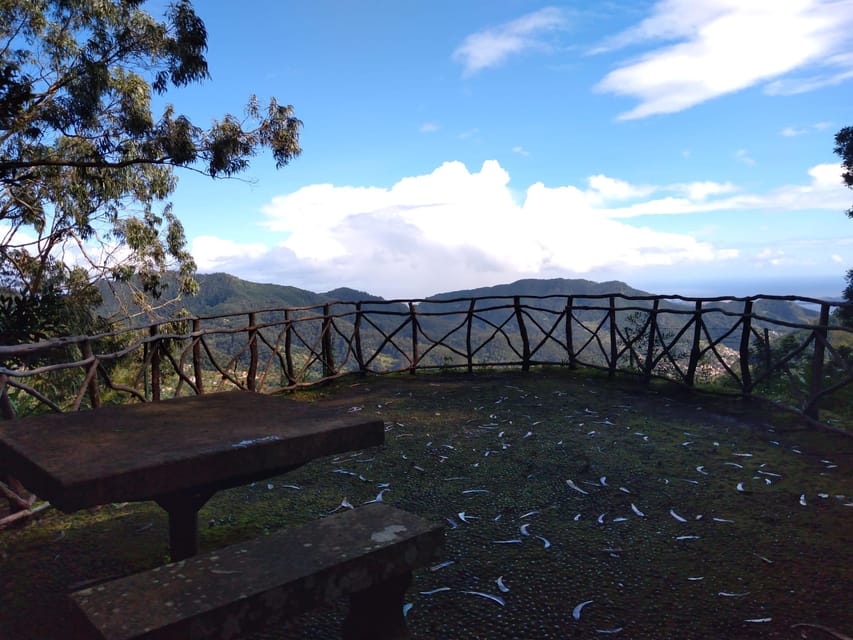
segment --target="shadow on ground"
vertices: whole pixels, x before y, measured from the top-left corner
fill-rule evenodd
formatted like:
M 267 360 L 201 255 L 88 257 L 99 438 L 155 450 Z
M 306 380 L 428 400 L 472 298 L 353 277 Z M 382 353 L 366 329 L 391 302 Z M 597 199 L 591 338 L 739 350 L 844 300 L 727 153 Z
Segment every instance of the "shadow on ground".
M 549 371 L 530 373 L 351 377 L 298 396 L 301 401 L 330 403 L 382 417 L 386 424 L 386 446 L 318 461 L 282 477 L 217 494 L 200 513 L 204 551 L 325 515 L 347 500 L 355 506 L 375 498 L 384 487 L 383 502 L 447 523 L 446 560 L 417 573 L 408 595 L 408 621 L 414 638 L 506 639 L 515 638 L 832 638 L 816 625 L 853 635 L 851 552 L 853 537 L 852 437 L 813 429 L 788 415 L 737 400 L 681 395 L 672 389 L 635 387 L 586 373 Z M 4 640 L 65 639 L 66 593 L 81 586 L 162 564 L 166 556 L 167 520 L 153 503 L 110 505 L 70 516 L 49 510 L 36 524 L 0 532 L 0 637 Z M 342 607 L 300 618 L 289 628 L 256 635 L 253 639 L 334 637 Z

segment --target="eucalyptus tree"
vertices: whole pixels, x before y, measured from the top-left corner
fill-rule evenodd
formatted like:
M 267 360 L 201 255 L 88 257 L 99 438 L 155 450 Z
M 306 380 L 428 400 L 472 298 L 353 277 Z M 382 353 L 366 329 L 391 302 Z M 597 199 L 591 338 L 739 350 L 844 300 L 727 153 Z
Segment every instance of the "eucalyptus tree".
M 208 79 L 206 28 L 188 0 L 171 3 L 159 20 L 144 10 L 144 0 L 0 0 L 0 323 L 1 343 L 19 342 L 87 328 L 99 296 L 92 284 L 98 277 L 130 283 L 140 301 L 157 299 L 163 293 L 167 269 L 179 274 L 171 294 L 191 293 L 198 287 L 193 278 L 195 267 L 181 223 L 167 200 L 176 186 L 175 168 L 199 172 L 214 178 L 228 178 L 246 169 L 250 158 L 266 148 L 280 168 L 300 154 L 300 124 L 291 105 L 281 105 L 273 98 L 264 106 L 252 95 L 241 118 L 228 114 L 203 129 L 168 104 L 155 116 L 152 105 L 153 94 Z
M 849 188 L 853 188 L 853 127 L 843 127 L 836 135 L 835 138 L 836 145 L 833 151 L 841 157 L 843 170 L 842 177 L 845 183 Z M 846 286 L 843 292 L 844 300 L 853 304 L 853 269 L 849 269 L 846 274 Z M 840 314 L 846 325 L 853 326 L 853 311 L 846 309 Z M 853 206 L 847 210 L 847 215 L 853 219 Z

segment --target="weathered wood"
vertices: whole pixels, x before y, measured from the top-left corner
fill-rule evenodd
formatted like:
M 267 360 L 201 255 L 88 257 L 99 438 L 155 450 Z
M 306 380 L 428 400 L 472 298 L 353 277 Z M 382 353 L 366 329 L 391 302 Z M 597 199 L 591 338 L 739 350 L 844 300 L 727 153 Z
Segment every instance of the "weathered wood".
M 258 352 L 257 337 L 258 331 L 256 325 L 256 313 L 248 313 L 248 343 L 250 355 L 250 359 L 249 366 L 247 371 L 246 386 L 249 391 L 256 391 L 256 378 L 258 366 Z
M 154 402 L 161 400 L 161 373 L 160 369 L 161 355 L 161 344 L 159 340 L 151 342 L 149 348 L 151 351 L 150 370 L 151 380 L 151 398 Z M 159 326 L 155 324 L 149 327 L 149 334 L 151 338 L 155 338 L 159 332 Z
M 0 423 L 0 469 L 20 480 L 27 489 L 66 512 L 106 503 L 154 499 L 187 493 L 211 491 L 233 487 L 286 472 L 318 457 L 379 445 L 384 442 L 384 422 L 379 418 L 347 413 L 345 409 L 292 401 L 284 398 L 240 391 L 168 399 L 161 402 L 101 407 L 97 410 L 23 418 Z
M 204 386 L 203 371 L 201 359 L 201 339 L 200 335 L 201 331 L 201 322 L 199 318 L 193 318 L 192 323 L 193 340 L 192 345 L 193 368 L 196 392 L 199 396 L 205 392 Z
M 701 354 L 700 345 L 703 319 L 702 318 L 702 301 L 698 299 L 695 303 L 694 318 L 693 317 L 694 331 L 689 358 L 687 371 L 685 375 L 685 383 L 690 387 L 694 386 L 695 380 L 695 375 Z
M 651 381 L 655 360 L 655 347 L 658 331 L 658 316 L 660 300 L 654 299 L 649 322 L 647 351 L 645 361 L 643 368 L 643 378 L 646 383 Z
M 473 373 L 473 355 L 472 336 L 474 315 L 476 303 L 476 299 L 472 298 L 469 303 L 469 307 L 466 316 L 466 355 L 467 369 L 469 373 Z
M 332 342 L 331 330 L 332 326 L 332 319 L 330 313 L 330 307 L 327 303 L 323 308 L 323 316 L 321 332 L 321 351 L 320 358 L 322 363 L 323 377 L 329 377 L 334 376 L 336 372 Z
M 4 373 L 0 373 L 0 416 L 4 420 L 9 420 L 14 419 L 15 415 L 14 408 L 8 394 L 8 388 L 9 376 Z
M 648 379 L 662 361 L 673 365 L 660 372 L 681 385 L 694 385 L 700 363 L 710 350 L 722 366 L 721 379 L 735 383 L 742 394 L 754 393 L 756 386 L 781 371 L 792 358 L 772 362 L 770 350 L 765 350 L 766 366 L 760 371 L 750 368 L 747 338 L 769 336 L 768 326 L 799 332 L 808 331 L 807 356 L 811 358 L 812 341 L 819 340 L 812 323 L 781 320 L 754 314 L 758 302 L 779 300 L 828 305 L 831 312 L 851 305 L 792 296 L 691 298 L 680 296 L 629 296 L 621 294 L 589 294 L 578 297 L 556 294 L 540 296 L 497 296 L 435 300 L 371 302 L 368 311 L 355 302 L 354 326 L 338 325 L 331 304 L 194 317 L 190 333 L 164 333 L 174 326 L 176 331 L 189 331 L 187 322 L 165 321 L 146 327 L 97 336 L 75 336 L 26 345 L 0 345 L 0 373 L 10 378 L 9 384 L 33 400 L 58 412 L 76 408 L 75 400 L 102 393 L 106 388 L 121 392 L 125 399 L 159 399 L 163 391 L 163 361 L 171 364 L 179 378 L 175 396 L 183 392 L 185 382 L 202 394 L 205 369 L 221 374 L 216 391 L 233 386 L 271 392 L 314 384 L 351 372 L 388 373 L 447 367 L 448 363 L 435 364 L 428 356 L 446 352 L 461 359 L 456 365 L 472 373 L 477 366 L 513 366 L 528 370 L 534 364 L 582 365 L 607 370 L 611 376 L 626 368 L 624 354 L 627 347 L 631 359 L 627 369 Z M 650 301 L 657 306 L 656 325 L 649 328 L 650 348 L 657 349 L 652 361 L 635 350 L 635 344 L 616 322 L 616 312 L 649 310 L 635 303 Z M 81 356 L 48 365 L 17 368 L 4 365 L 22 359 L 46 361 L 60 348 L 69 353 L 108 336 L 134 336 L 133 342 L 115 352 L 97 354 L 96 362 Z M 85 381 L 67 397 L 48 397 L 38 391 L 40 384 L 25 385 L 29 378 L 40 383 L 45 375 L 84 367 Z M 730 334 L 734 342 L 745 312 L 708 308 L 709 302 L 743 301 L 754 313 L 742 327 L 738 364 L 728 364 L 719 347 Z M 811 392 L 799 382 L 789 404 L 810 405 L 853 381 L 851 371 L 842 371 Z M 247 335 L 225 365 L 219 352 L 213 353 L 210 336 Z M 458 326 L 438 337 L 431 335 L 423 315 L 460 317 Z M 123 377 L 126 367 L 112 369 L 110 365 L 127 357 L 131 363 L 145 350 L 135 378 L 125 384 L 110 380 L 109 370 Z M 713 312 L 732 320 L 731 333 L 712 336 L 702 315 Z M 826 359 L 837 336 L 851 335 L 848 327 L 829 325 L 823 345 Z M 241 315 L 274 312 L 285 314 L 267 323 L 237 321 Z M 480 356 L 498 343 L 509 348 L 508 356 L 490 360 Z M 664 336 L 659 328 L 675 317 L 681 326 L 674 337 Z M 231 326 L 202 329 L 204 321 L 229 317 Z M 401 317 L 400 325 L 391 331 L 374 317 Z M 544 348 L 551 339 L 566 348 L 555 356 Z M 565 313 L 565 346 L 554 334 Z M 389 367 L 383 353 L 391 350 L 400 357 L 398 363 Z M 0 410 L 9 412 L 9 397 L 0 390 Z M 166 343 L 182 348 L 179 363 L 166 347 Z M 277 367 L 280 371 L 279 387 L 266 384 Z M 191 353 L 195 380 L 183 369 Z M 492 329 L 478 339 L 476 331 L 479 322 Z M 251 360 L 248 373 L 242 373 L 240 362 L 245 356 Z M 268 346 L 271 355 L 263 371 L 260 359 Z M 269 340 L 266 330 L 274 327 L 279 332 L 277 341 Z M 680 353 L 693 337 L 689 360 Z M 551 328 L 541 319 L 549 314 L 556 318 Z M 555 305 L 530 304 L 541 299 L 553 300 Z M 671 305 L 668 301 L 690 302 L 692 307 Z M 503 321 L 497 319 L 504 308 L 510 310 Z M 580 321 L 586 312 L 591 312 L 589 321 Z M 430 302 L 426 312 L 419 302 Z M 520 320 L 519 330 L 510 332 Z
M 409 315 L 411 326 L 411 335 L 412 355 L 410 363 L 409 372 L 413 375 L 416 371 L 419 359 L 418 340 L 418 323 L 416 310 L 414 304 L 410 302 L 409 305 Z
M 609 341 L 608 376 L 614 378 L 617 368 L 618 359 L 617 352 L 617 334 L 615 297 L 610 295 L 609 300 L 608 314 L 609 334 Z
M 294 372 L 294 365 L 292 355 L 292 343 L 293 323 L 290 310 L 285 308 L 285 323 L 286 327 L 285 331 L 285 352 L 286 372 L 285 372 L 287 379 L 290 384 L 296 384 L 297 381 Z
M 350 595 L 350 610 L 342 631 L 344 640 L 388 640 L 407 637 L 402 607 L 412 571 L 433 561 L 444 547 L 443 527 L 401 510 L 375 503 L 293 528 L 83 590 L 71 595 L 77 638 L 111 640 L 204 640 L 237 637 L 280 622 L 294 615 Z
M 35 496 L 31 496 L 29 500 L 24 498 L 23 495 L 25 492 L 23 485 L 15 478 L 5 478 L 0 481 L 0 492 L 9 502 L 10 511 L 13 512 L 23 509 L 27 509 L 32 505 L 35 500 Z
M 811 364 L 811 376 L 809 394 L 809 398 L 803 408 L 803 414 L 817 421 L 819 413 L 818 403 L 823 385 L 824 362 L 828 335 L 829 314 L 830 310 L 829 304 L 823 303 L 821 307 L 818 325 L 813 331 L 814 339 L 814 346 Z
M 530 370 L 530 347 L 529 340 L 524 320 L 522 307 L 519 296 L 513 296 L 513 306 L 515 317 L 522 343 L 522 370 L 526 372 Z
M 18 521 L 27 519 L 51 507 L 49 503 L 45 502 L 31 508 L 10 512 L 10 514 L 0 519 L 0 528 L 4 527 Z
M 566 341 L 568 354 L 569 369 L 577 369 L 577 355 L 574 348 L 574 332 L 573 328 L 574 318 L 574 296 L 567 296 L 565 311 L 566 319 Z
M 99 363 L 93 352 L 90 340 L 85 340 L 81 345 L 81 351 L 85 361 L 90 362 L 89 366 L 85 367 L 86 373 L 83 384 L 73 405 L 75 411 L 80 405 L 84 391 L 88 393 L 92 409 L 100 406 L 100 396 L 97 375 Z
M 750 344 L 752 333 L 752 320 L 753 304 L 752 300 L 747 300 L 744 305 L 742 321 L 742 328 L 739 349 L 740 372 L 742 393 L 746 396 L 750 396 L 753 386 L 750 365 Z
M 364 359 L 361 336 L 361 329 L 363 312 L 361 302 L 356 303 L 355 311 L 354 332 L 356 361 L 360 372 L 365 374 L 367 370 Z

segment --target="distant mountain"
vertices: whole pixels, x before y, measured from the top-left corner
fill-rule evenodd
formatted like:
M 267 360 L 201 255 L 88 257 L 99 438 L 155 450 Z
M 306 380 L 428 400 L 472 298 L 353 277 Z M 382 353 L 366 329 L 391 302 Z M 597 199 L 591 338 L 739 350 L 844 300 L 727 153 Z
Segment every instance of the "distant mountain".
M 634 288 L 621 281 L 611 281 L 600 283 L 583 279 L 571 279 L 555 278 L 553 279 L 524 279 L 508 284 L 442 293 L 432 296 L 427 300 L 450 300 L 458 298 L 520 296 L 579 295 L 620 294 L 632 296 L 654 295 Z
M 324 298 L 331 301 L 350 302 L 384 302 L 384 298 L 361 291 L 355 290 L 350 288 L 342 287 L 320 294 Z
M 524 279 L 513 283 L 437 294 L 416 303 L 419 363 L 440 367 L 449 362 L 457 364 L 470 347 L 474 363 L 489 364 L 513 362 L 519 359 L 522 328 L 534 352 L 534 362 L 562 362 L 567 354 L 561 343 L 567 330 L 565 315 L 568 295 L 572 297 L 572 333 L 585 361 L 603 367 L 610 339 L 610 295 L 614 295 L 615 323 L 621 339 L 647 332 L 652 300 L 628 300 L 619 296 L 650 298 L 654 295 L 617 281 L 598 283 L 585 279 Z M 182 313 L 209 318 L 202 323 L 206 330 L 219 329 L 208 336 L 207 345 L 228 361 L 235 353 L 246 366 L 245 334 L 240 333 L 248 324 L 248 312 L 275 311 L 255 315 L 265 345 L 280 343 L 283 338 L 282 309 L 330 305 L 335 321 L 334 360 L 340 363 L 351 359 L 355 344 L 346 340 L 359 324 L 359 346 L 373 364 L 391 368 L 408 367 L 412 335 L 411 310 L 405 302 L 388 302 L 378 296 L 348 288 L 337 288 L 320 294 L 289 286 L 249 282 L 228 274 L 198 274 L 200 292 L 159 310 L 159 318 L 173 318 Z M 709 338 L 736 352 L 739 347 L 744 301 L 703 302 L 703 343 Z M 803 325 L 816 322 L 818 315 L 814 310 L 787 300 L 763 300 L 754 304 L 752 331 L 768 330 L 771 338 L 796 330 L 771 321 Z M 692 301 L 660 300 L 656 335 L 668 344 L 677 340 L 676 352 L 688 353 L 694 330 L 684 326 L 694 318 Z M 302 358 L 317 350 L 323 325 L 320 310 L 293 311 L 293 353 Z M 513 309 L 513 296 L 525 298 L 521 317 Z M 120 309 L 114 302 L 101 310 L 106 314 Z M 356 315 L 355 303 L 359 303 L 363 316 Z M 146 323 L 141 316 L 135 322 Z
M 787 322 L 801 324 L 817 321 L 819 315 L 816 311 L 790 301 L 780 300 L 760 300 L 753 305 L 753 314 Z M 735 313 L 742 313 L 745 304 L 741 302 L 730 302 L 726 303 L 708 303 L 706 308 L 718 308 Z
M 397 314 L 408 312 L 405 304 L 390 305 L 381 297 L 346 287 L 338 288 L 320 294 L 290 286 L 249 282 L 225 273 L 197 274 L 200 291 L 197 296 L 186 296 L 176 303 L 161 310 L 159 315 L 164 318 L 173 317 L 183 311 L 195 316 L 209 316 L 245 313 L 258 310 L 316 306 L 334 302 L 354 303 L 362 301 L 364 310 L 380 309 Z M 516 296 L 541 297 L 571 295 L 575 297 L 576 315 L 581 321 L 594 320 L 601 313 L 582 309 L 584 305 L 601 307 L 606 301 L 593 301 L 583 297 L 616 294 L 641 297 L 655 295 L 635 288 L 621 281 L 595 282 L 587 279 L 523 279 L 512 283 L 436 294 L 422 301 L 418 307 L 420 313 L 444 313 L 467 310 L 470 298 L 480 298 L 477 308 L 506 306 L 510 301 L 498 301 L 493 299 Z M 800 324 L 817 321 L 817 313 L 812 309 L 784 300 L 763 300 L 755 304 L 754 313 L 769 318 Z M 720 309 L 719 322 L 715 322 L 713 313 L 706 316 L 706 323 L 720 326 L 715 329 L 724 330 L 733 323 L 729 314 L 741 314 L 743 302 L 710 302 L 704 305 L 704 309 Z M 630 302 L 617 298 L 616 303 L 620 325 L 634 310 L 651 308 L 651 301 Z M 538 303 L 542 308 L 560 310 L 565 301 L 556 297 Z M 423 323 L 434 331 L 442 330 L 444 317 L 424 318 Z M 676 301 L 664 301 L 660 308 L 685 311 L 689 304 Z M 118 311 L 118 305 L 112 301 L 105 303 L 102 313 L 109 315 Z M 381 325 L 391 324 L 396 321 L 392 317 L 380 319 Z M 485 317 L 499 316 L 501 312 L 486 312 Z M 680 323 L 676 317 L 670 329 L 675 329 Z M 104 299 L 110 301 L 111 295 L 105 291 Z M 447 302 L 460 299 L 459 303 Z M 540 314 L 544 320 L 547 314 Z
M 213 315 L 269 308 L 298 307 L 321 304 L 327 300 L 325 296 L 291 286 L 272 284 L 253 283 L 225 273 L 199 274 L 196 278 L 200 286 L 200 295 L 183 298 L 183 306 L 193 314 Z
M 184 296 L 178 301 L 167 305 L 158 312 L 158 316 L 164 318 L 174 317 L 183 310 L 194 316 L 222 315 L 264 309 L 311 306 L 323 304 L 329 300 L 326 296 L 294 287 L 274 284 L 266 284 L 250 282 L 225 273 L 197 274 L 196 279 L 200 286 L 199 294 L 194 296 Z M 119 312 L 120 306 L 103 282 L 100 287 L 105 301 L 101 313 L 107 316 L 113 315 Z M 132 304 L 128 303 L 128 290 L 118 287 L 119 294 L 126 306 L 132 308 Z M 174 280 L 167 279 L 168 286 L 163 297 L 168 299 L 175 286 Z

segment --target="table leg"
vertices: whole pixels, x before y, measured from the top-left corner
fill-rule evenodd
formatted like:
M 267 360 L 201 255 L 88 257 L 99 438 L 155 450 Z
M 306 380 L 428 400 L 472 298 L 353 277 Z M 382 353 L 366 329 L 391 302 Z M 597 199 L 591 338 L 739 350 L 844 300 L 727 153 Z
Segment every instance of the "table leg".
M 203 491 L 191 491 L 169 494 L 157 497 L 156 502 L 168 513 L 169 519 L 170 551 L 171 562 L 176 562 L 197 554 L 198 550 L 198 511 L 212 496 L 216 492 L 210 489 Z

